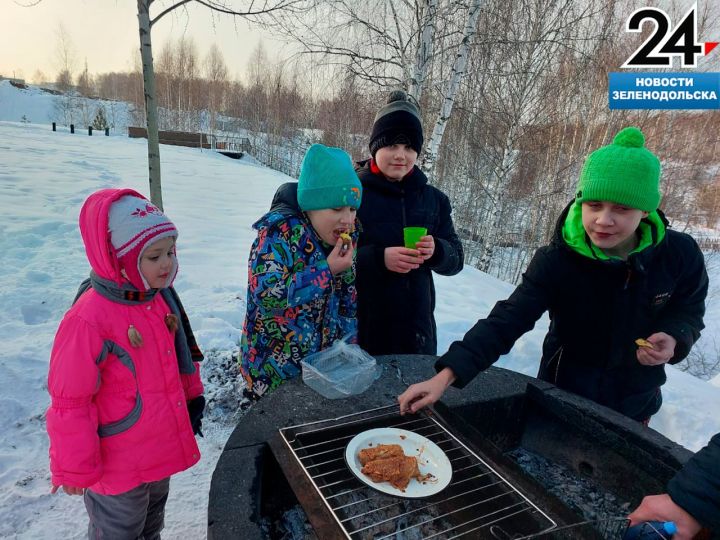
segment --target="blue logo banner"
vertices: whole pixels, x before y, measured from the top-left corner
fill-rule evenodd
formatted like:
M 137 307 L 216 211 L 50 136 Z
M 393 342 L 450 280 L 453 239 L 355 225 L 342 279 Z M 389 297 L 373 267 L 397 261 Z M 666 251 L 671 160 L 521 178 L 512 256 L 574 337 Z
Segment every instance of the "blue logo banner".
M 720 109 L 720 73 L 712 72 L 705 73 L 689 72 L 666 73 L 652 72 L 644 72 L 620 73 L 614 72 L 609 74 L 609 109 Z

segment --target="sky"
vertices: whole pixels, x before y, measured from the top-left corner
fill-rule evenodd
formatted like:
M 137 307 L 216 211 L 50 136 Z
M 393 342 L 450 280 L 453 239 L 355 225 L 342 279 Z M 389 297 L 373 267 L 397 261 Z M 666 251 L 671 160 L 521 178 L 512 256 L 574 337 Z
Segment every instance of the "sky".
M 82 203 L 92 191 L 107 187 L 130 187 L 147 194 L 147 141 L 125 137 L 124 129 L 109 137 L 69 133 L 66 127 L 52 133 L 47 120 L 53 109 L 53 96 L 34 87 L 22 91 L 0 80 L 0 263 L 0 496 L 0 538 L 30 540 L 86 538 L 87 519 L 81 498 L 49 493 L 48 448 L 44 413 L 49 403 L 46 382 L 50 350 L 57 326 L 89 268 L 76 223 Z M 198 440 L 203 457 L 198 465 L 172 478 L 163 539 L 170 540 L 205 537 L 207 495 L 214 466 L 233 426 L 226 412 L 215 405 L 240 394 L 241 379 L 222 365 L 235 366 L 229 355 L 236 353 L 243 324 L 247 291 L 247 256 L 256 234 L 251 225 L 268 209 L 276 188 L 290 178 L 256 163 L 250 156 L 234 161 L 211 151 L 161 145 L 164 209 L 178 227 L 179 272 L 175 283 L 206 359 L 201 368 L 208 405 L 203 423 L 205 438 Z M 720 427 L 720 375 L 710 384 L 669 366 L 662 410 L 651 419 L 650 427 L 691 450 L 699 450 Z M 499 300 L 509 296 L 514 287 L 468 266 L 453 277 L 436 276 L 438 348 L 442 354 Z M 496 365 L 535 376 L 548 323 L 546 315 Z M 712 355 L 720 332 L 720 295 L 710 296 L 704 332 L 698 345 Z M 711 287 L 717 287 L 720 266 L 710 268 Z M 212 189 L 199 179 L 212 179 Z
M 133 56 L 139 48 L 136 0 L 0 0 L 0 76 L 23 78 L 31 83 L 38 68 L 50 80 L 54 80 L 59 68 L 56 52 L 60 25 L 64 27 L 75 51 L 75 75 L 82 71 L 86 59 L 90 73 L 132 70 Z M 260 28 L 250 26 L 245 20 L 211 12 L 208 8 L 192 1 L 163 18 L 152 30 L 156 58 L 166 41 L 184 36 L 193 38 L 202 58 L 214 42 L 218 45 L 223 54 L 232 78 L 242 81 L 247 70 L 247 62 L 253 50 L 261 41 L 270 61 L 289 56 L 289 48 Z M 157 0 L 151 9 L 151 16 L 155 16 L 166 7 L 176 4 L 178 0 Z M 669 5 L 669 0 L 654 1 L 632 0 L 630 6 Z M 719 28 L 700 36 L 700 41 L 720 39 Z M 679 6 L 678 11 L 684 12 L 693 0 L 676 0 Z M 246 3 L 242 0 L 227 0 L 227 5 L 240 7 Z M 699 0 L 700 11 L 707 4 L 707 0 Z
M 112 71 L 129 71 L 132 67 L 132 57 L 139 48 L 136 0 L 43 0 L 31 7 L 22 7 L 32 4 L 38 0 L 0 0 L 0 75 L 31 80 L 37 68 L 52 79 L 59 70 L 56 55 L 59 25 L 64 27 L 75 51 L 75 73 L 82 71 L 86 58 L 90 73 L 100 73 Z M 231 77 L 241 79 L 245 74 L 247 60 L 260 41 L 271 59 L 275 59 L 283 46 L 259 29 L 251 29 L 244 20 L 226 15 L 212 14 L 209 9 L 192 2 L 163 17 L 153 29 L 152 36 L 156 58 L 164 42 L 184 36 L 193 38 L 201 58 L 215 42 L 223 53 Z M 151 16 L 155 16 L 174 3 L 167 0 L 158 0 L 151 8 Z

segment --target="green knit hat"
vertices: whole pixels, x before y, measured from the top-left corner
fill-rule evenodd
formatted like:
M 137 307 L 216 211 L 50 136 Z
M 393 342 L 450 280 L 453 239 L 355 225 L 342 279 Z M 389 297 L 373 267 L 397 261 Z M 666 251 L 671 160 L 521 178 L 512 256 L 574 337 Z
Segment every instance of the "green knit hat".
M 356 173 L 349 155 L 343 150 L 339 148 L 325 146 L 321 144 L 313 144 L 307 151 L 303 160 L 299 177 L 297 195 L 298 203 L 302 211 L 336 208 L 347 206 L 359 208 L 361 202 L 362 186 Z
M 577 202 L 596 201 L 608 201 L 649 212 L 657 210 L 660 200 L 659 184 L 661 168 L 659 158 L 644 147 L 645 138 L 641 130 L 635 127 L 625 127 L 615 137 L 612 144 L 597 149 L 588 156 L 581 172 L 576 195 Z

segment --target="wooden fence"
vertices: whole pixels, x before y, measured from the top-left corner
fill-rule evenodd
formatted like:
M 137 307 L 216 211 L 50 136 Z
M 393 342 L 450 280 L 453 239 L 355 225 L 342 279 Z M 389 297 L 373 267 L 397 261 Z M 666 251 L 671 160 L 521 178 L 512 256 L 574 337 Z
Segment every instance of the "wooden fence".
M 210 149 L 211 145 L 210 140 L 208 135 L 204 133 L 196 133 L 176 131 L 159 131 L 159 143 L 164 144 L 197 148 L 203 148 Z M 147 132 L 146 128 L 140 127 L 128 127 L 128 136 L 131 138 L 147 138 Z
M 159 131 L 159 143 L 180 146 L 184 146 L 196 148 L 211 149 L 226 154 L 238 154 L 238 157 L 247 152 L 250 152 L 252 147 L 249 138 L 243 137 L 230 138 L 227 140 L 219 141 L 217 136 L 204 133 L 198 133 L 175 131 Z M 147 138 L 147 132 L 146 128 L 140 127 L 128 127 L 128 136 L 131 138 Z

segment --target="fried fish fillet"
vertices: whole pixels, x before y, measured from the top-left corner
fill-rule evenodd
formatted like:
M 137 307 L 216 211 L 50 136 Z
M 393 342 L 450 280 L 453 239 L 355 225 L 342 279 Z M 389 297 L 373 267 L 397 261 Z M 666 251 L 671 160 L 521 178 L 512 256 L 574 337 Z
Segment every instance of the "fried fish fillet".
M 380 443 L 378 446 L 364 449 L 361 449 L 358 456 L 361 465 L 365 466 L 368 462 L 379 459 L 384 459 L 392 457 L 397 457 L 404 456 L 404 454 L 401 446 L 396 444 L 385 445 Z
M 412 478 L 421 478 L 416 458 L 403 455 L 381 459 L 376 459 L 367 463 L 362 469 L 362 473 L 368 476 L 375 482 L 388 482 L 396 488 L 403 490 L 407 487 Z

